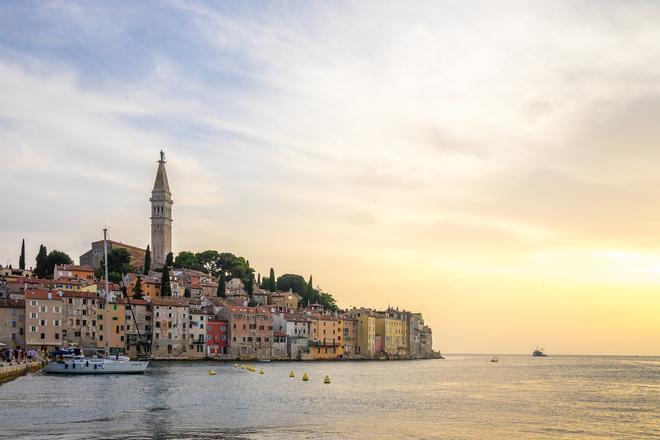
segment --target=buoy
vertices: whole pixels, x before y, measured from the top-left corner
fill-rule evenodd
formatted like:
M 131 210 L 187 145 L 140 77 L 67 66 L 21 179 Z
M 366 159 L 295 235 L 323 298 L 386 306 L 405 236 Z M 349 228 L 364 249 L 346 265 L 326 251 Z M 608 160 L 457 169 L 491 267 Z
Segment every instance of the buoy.
M 303 377 L 302 378 L 303 381 L 308 381 L 309 379 L 308 375 L 306 374 L 308 373 L 304 373 Z
M 324 379 L 324 384 L 330 384 L 331 382 L 331 380 L 329 376 L 327 374 Z
M 238 367 L 238 364 L 236 363 L 233 364 L 234 367 Z
M 264 371 L 262 367 L 259 372 L 259 374 L 264 374 Z
M 295 377 L 295 374 L 293 370 L 291 370 L 289 374 L 289 377 Z
M 216 372 L 213 370 L 209 370 L 208 374 L 212 376 L 216 375 Z

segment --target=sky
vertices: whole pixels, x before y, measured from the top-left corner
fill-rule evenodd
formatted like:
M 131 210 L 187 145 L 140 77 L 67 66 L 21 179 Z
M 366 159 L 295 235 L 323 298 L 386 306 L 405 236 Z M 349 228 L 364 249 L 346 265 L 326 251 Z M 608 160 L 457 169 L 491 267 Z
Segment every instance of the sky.
M 538 344 L 551 354 L 660 354 L 660 44 L 660 4 L 652 1 L 437 1 L 116 2 L 4 1 L 0 7 L 0 262 L 17 266 L 21 240 L 25 237 L 28 266 L 33 263 L 40 244 L 69 253 L 75 260 L 109 227 L 111 239 L 145 247 L 150 241 L 149 200 L 160 150 L 164 149 L 174 202 L 173 251 L 216 249 L 247 257 L 259 273 L 300 273 L 334 295 L 340 306 L 398 307 L 421 312 L 433 331 L 435 350 L 464 353 L 530 353 Z

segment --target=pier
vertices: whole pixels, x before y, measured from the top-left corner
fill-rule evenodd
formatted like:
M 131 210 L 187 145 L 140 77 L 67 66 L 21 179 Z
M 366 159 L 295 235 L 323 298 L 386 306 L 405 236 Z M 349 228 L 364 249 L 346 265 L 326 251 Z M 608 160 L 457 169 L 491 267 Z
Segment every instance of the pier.
M 0 384 L 4 383 L 30 372 L 38 371 L 42 368 L 44 364 L 40 361 L 35 361 L 31 362 L 27 362 L 19 363 L 15 362 L 9 363 L 4 362 L 0 363 Z

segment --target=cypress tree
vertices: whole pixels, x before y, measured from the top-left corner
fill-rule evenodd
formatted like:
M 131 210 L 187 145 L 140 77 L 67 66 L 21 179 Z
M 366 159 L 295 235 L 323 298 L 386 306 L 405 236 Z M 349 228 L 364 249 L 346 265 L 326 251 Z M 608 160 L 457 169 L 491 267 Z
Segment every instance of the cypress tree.
M 148 275 L 150 269 L 151 261 L 151 256 L 150 247 L 148 244 L 147 246 L 145 255 L 143 275 Z
M 169 297 L 172 295 L 170 282 L 169 267 L 170 266 L 166 265 L 163 268 L 161 283 L 161 296 L 164 297 Z
M 260 273 L 258 273 L 257 281 L 257 285 L 260 289 L 262 287 L 261 284 L 261 280 Z
M 45 278 L 47 274 L 47 250 L 44 245 L 40 245 L 39 251 L 36 257 L 36 262 L 35 273 L 38 278 Z
M 226 287 L 224 277 L 225 276 L 221 273 L 219 276 L 218 281 L 217 296 L 223 298 L 227 297 L 226 296 Z
M 173 259 L 174 261 L 173 253 L 171 252 L 169 252 L 166 257 L 165 265 L 171 267 L 173 266 Z
M 141 284 L 141 278 L 137 275 L 137 280 L 135 285 L 133 289 L 133 298 L 139 299 L 143 297 L 143 292 Z
M 305 295 L 307 299 L 308 303 L 311 302 L 315 302 L 315 292 L 313 287 L 313 283 L 312 276 L 311 274 L 306 288 Z
M 21 252 L 19 260 L 19 269 L 21 270 L 25 270 L 25 240 L 23 239 L 22 241 Z
M 269 291 L 274 292 L 276 291 L 276 283 L 274 269 L 272 268 L 270 268 L 270 273 L 268 283 L 268 287 Z

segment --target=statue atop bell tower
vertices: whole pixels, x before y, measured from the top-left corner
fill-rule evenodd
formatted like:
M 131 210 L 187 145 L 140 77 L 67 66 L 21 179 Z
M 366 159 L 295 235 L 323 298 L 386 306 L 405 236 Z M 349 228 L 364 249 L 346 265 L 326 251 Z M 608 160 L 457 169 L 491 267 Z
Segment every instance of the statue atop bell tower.
M 152 260 L 155 267 L 162 267 L 165 262 L 167 254 L 172 251 L 172 208 L 173 202 L 165 167 L 165 153 L 161 150 L 156 177 L 150 200 L 151 204 L 151 248 Z

